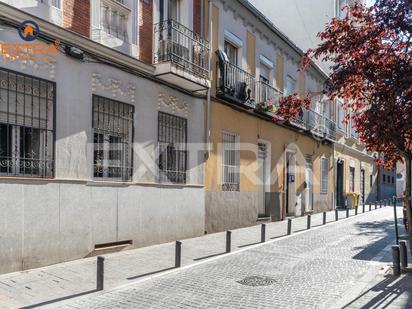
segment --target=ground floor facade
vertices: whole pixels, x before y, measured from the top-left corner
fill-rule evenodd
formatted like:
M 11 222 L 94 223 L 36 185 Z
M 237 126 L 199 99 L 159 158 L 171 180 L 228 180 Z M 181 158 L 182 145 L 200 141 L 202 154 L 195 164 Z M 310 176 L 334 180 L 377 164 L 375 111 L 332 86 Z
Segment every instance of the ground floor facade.
M 213 101 L 211 109 L 211 139 L 212 149 L 205 168 L 206 232 L 212 232 L 252 225 L 260 218 L 269 218 L 273 220 L 280 220 L 288 216 L 301 216 L 307 213 L 325 211 L 333 208 L 334 191 L 333 178 L 333 148 L 331 143 L 323 142 L 315 139 L 311 136 L 261 118 L 243 109 L 238 109 L 219 101 Z
M 204 234 L 204 202 L 203 169 L 204 153 L 200 144 L 204 144 L 204 100 L 158 82 L 122 70 L 112 65 L 87 58 L 83 62 L 59 52 L 52 61 L 1 58 L 0 63 L 0 209 L 2 214 L 0 220 L 0 272 L 11 272 L 86 257 L 98 249 L 121 244 L 129 248 L 151 245 Z M 5 26 L 1 34 L 1 41 L 18 44 L 20 41 L 15 28 Z

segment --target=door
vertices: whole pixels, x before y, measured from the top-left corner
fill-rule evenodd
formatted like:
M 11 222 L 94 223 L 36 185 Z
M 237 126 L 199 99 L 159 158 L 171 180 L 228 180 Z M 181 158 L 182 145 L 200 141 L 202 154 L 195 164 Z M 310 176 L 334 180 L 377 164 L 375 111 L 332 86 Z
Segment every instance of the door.
M 294 153 L 287 153 L 286 173 L 286 177 L 285 181 L 286 185 L 286 214 L 289 215 L 301 215 L 296 213 L 296 195 L 295 172 L 295 166 L 296 162 Z
M 360 195 L 359 199 L 362 206 L 363 205 L 365 201 L 365 170 L 362 169 L 360 175 Z
M 337 177 L 336 182 L 337 180 L 336 187 L 336 206 L 339 207 L 343 207 L 345 206 L 343 193 L 344 191 L 344 162 L 342 161 L 338 161 L 337 164 Z
M 311 156 L 306 156 L 305 182 L 305 210 L 308 211 L 312 211 L 313 209 L 313 169 L 312 160 Z
M 266 176 L 267 155 L 267 148 L 266 144 L 260 143 L 258 145 L 258 177 L 259 181 L 258 186 L 258 217 L 267 217 L 266 202 L 266 181 L 267 175 Z

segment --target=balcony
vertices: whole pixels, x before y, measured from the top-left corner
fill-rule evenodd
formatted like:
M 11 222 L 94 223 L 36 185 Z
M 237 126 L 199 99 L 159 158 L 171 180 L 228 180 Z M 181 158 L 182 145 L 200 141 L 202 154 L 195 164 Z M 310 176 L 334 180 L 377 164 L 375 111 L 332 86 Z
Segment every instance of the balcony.
M 205 40 L 186 27 L 173 20 L 168 20 L 156 24 L 154 28 L 154 63 L 156 66 L 156 76 L 170 83 L 177 85 L 194 92 L 205 90 L 210 87 L 208 62 L 209 56 L 209 42 Z
M 274 118 L 279 107 L 279 101 L 283 94 L 281 91 L 275 88 L 264 82 L 260 81 L 256 83 L 256 111 L 260 112 L 264 112 Z
M 228 62 L 220 60 L 218 63 L 217 76 L 217 96 L 228 101 L 249 106 L 247 107 L 255 108 L 256 106 L 255 96 L 256 92 L 256 85 L 255 78 L 250 74 L 238 67 Z
M 323 115 L 315 111 L 311 110 L 307 110 L 305 113 L 306 115 L 306 122 L 305 120 L 307 130 L 311 132 L 313 135 L 323 139 L 325 138 L 331 141 L 336 141 L 336 124 L 332 121 Z

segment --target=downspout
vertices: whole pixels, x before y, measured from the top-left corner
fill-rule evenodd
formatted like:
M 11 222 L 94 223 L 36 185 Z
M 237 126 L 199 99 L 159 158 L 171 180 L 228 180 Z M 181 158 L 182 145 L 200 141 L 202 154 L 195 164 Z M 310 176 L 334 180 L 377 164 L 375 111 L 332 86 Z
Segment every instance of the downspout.
M 211 86 L 212 85 L 210 84 L 207 91 L 207 96 L 206 119 L 206 127 L 205 142 L 207 146 L 207 151 L 205 155 L 205 160 L 206 162 L 209 158 L 211 149 L 210 141 L 211 131 L 210 133 L 211 127 L 211 119 L 210 121 L 211 115 Z M 212 4 L 213 0 L 209 0 L 208 24 L 209 46 L 208 66 L 209 72 L 209 79 L 210 83 L 211 83 L 212 77 L 211 63 L 212 53 L 212 26 L 213 28 L 212 19 Z

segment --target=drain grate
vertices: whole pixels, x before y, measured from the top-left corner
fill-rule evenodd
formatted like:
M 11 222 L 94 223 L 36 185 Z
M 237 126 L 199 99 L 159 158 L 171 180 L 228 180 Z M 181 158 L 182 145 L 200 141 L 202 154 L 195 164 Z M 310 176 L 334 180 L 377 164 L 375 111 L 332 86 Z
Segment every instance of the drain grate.
M 237 282 L 243 285 L 250 286 L 255 286 L 253 287 L 260 286 L 267 286 L 272 285 L 276 283 L 275 279 L 269 277 L 263 276 L 249 276 Z

